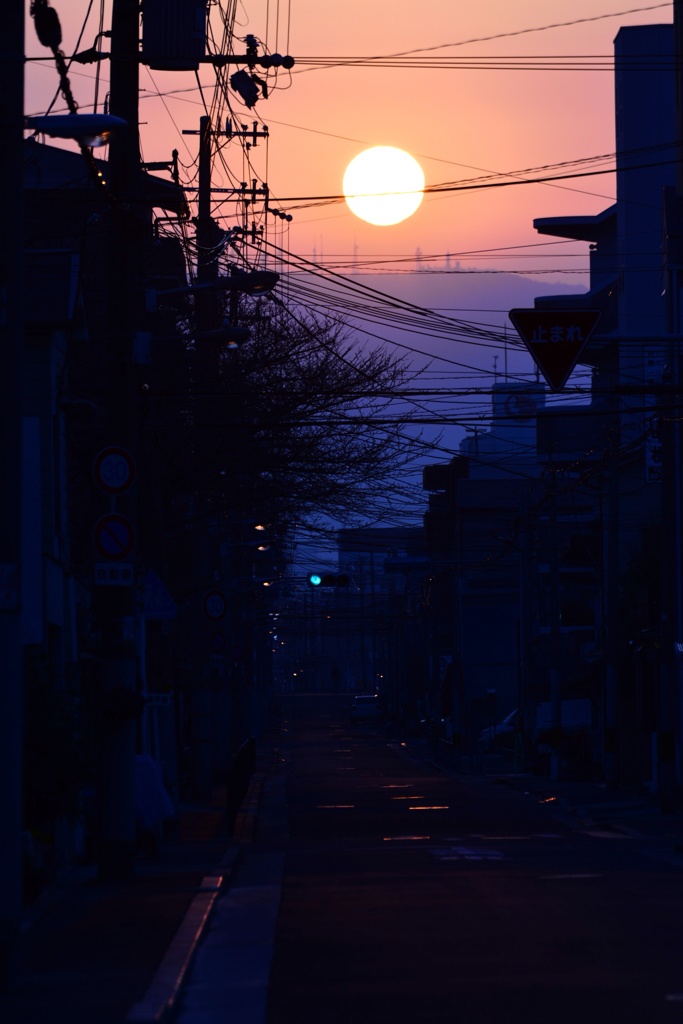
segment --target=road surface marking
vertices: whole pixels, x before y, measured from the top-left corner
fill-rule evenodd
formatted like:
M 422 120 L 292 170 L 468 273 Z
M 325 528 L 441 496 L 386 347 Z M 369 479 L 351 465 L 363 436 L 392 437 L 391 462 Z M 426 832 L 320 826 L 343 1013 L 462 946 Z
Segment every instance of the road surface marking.
M 561 880 L 584 879 L 589 879 L 602 878 L 603 874 L 593 873 L 573 873 L 571 874 L 565 874 L 543 875 L 538 877 L 542 880 Z
M 587 830 L 583 833 L 595 838 L 610 839 L 623 839 L 630 838 L 622 833 L 600 830 Z
M 531 837 L 528 836 L 520 835 L 482 835 L 477 837 L 485 841 L 497 841 L 520 840 L 525 840 Z
M 453 846 L 449 847 L 436 847 L 429 851 L 438 859 L 444 861 L 462 860 L 473 861 L 499 861 L 504 859 L 504 855 L 501 851 L 482 849 L 478 849 L 462 846 Z
M 431 836 L 425 835 L 405 835 L 401 836 L 383 837 L 383 842 L 406 841 L 427 841 L 431 839 Z

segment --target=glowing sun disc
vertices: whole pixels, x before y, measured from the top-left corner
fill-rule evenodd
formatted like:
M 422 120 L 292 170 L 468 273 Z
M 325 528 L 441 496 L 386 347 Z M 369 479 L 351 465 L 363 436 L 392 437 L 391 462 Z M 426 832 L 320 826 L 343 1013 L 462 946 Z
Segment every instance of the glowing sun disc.
M 395 147 L 377 146 L 361 152 L 349 164 L 343 177 L 343 191 L 350 210 L 359 218 L 374 225 L 385 226 L 399 223 L 412 215 L 418 208 L 422 200 L 425 181 L 422 169 L 417 161 L 409 154 Z

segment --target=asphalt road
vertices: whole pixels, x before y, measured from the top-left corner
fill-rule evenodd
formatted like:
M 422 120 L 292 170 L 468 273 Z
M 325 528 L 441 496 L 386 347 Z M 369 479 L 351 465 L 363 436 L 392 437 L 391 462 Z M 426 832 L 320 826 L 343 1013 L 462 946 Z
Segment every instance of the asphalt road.
M 502 1020 L 541 1024 L 654 1024 L 683 1021 L 683 866 L 662 841 L 622 831 L 584 827 L 556 816 L 553 805 L 500 784 L 446 776 L 372 726 L 352 726 L 346 715 L 305 700 L 284 705 L 279 778 L 287 808 L 254 846 L 251 857 L 269 858 L 261 896 L 269 892 L 274 935 L 260 974 L 270 976 L 265 1015 L 266 1024 L 493 1024 Z

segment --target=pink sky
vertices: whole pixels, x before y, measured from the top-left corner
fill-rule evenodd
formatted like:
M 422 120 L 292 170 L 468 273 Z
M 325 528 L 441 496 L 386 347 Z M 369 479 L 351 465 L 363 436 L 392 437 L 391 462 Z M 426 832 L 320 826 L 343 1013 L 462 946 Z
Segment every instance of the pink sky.
M 348 0 L 344 5 L 322 11 L 319 0 L 283 0 L 279 8 L 266 0 L 246 0 L 238 12 L 239 34 L 253 33 L 273 51 L 289 52 L 298 62 L 291 77 L 282 72 L 271 95 L 251 112 L 234 97 L 234 115 L 250 125 L 256 115 L 270 127 L 270 143 L 252 152 L 254 171 L 245 171 L 237 142 L 224 150 L 228 171 L 216 171 L 214 185 L 226 184 L 229 176 L 266 179 L 274 198 L 338 195 L 346 165 L 362 148 L 381 144 L 401 147 L 420 159 L 428 186 L 473 177 L 482 171 L 513 172 L 612 152 L 614 145 L 613 77 L 610 70 L 526 70 L 499 66 L 528 56 L 536 66 L 542 58 L 612 56 L 614 38 L 621 25 L 672 21 L 672 4 L 649 10 L 618 13 L 647 4 L 614 0 L 517 0 L 482 0 L 475 4 L 453 4 L 452 0 L 426 0 L 418 6 L 399 0 Z M 614 180 L 607 176 L 570 181 L 562 187 L 537 184 L 428 196 L 414 217 L 394 227 L 374 227 L 355 218 L 343 202 L 301 209 L 302 203 L 282 202 L 282 210 L 298 207 L 286 232 L 274 232 L 275 221 L 269 217 L 270 239 L 300 257 L 327 261 L 413 256 L 418 249 L 426 256 L 449 253 L 469 266 L 534 269 L 550 266 L 543 249 L 523 263 L 502 255 L 476 260 L 470 253 L 543 242 L 531 225 L 535 217 L 600 211 L 613 201 Z M 176 147 L 189 177 L 196 154 L 197 137 L 181 135 L 183 129 L 196 129 L 204 111 L 193 73 L 150 72 L 141 68 L 141 130 L 144 159 L 166 160 Z M 494 68 L 476 69 L 339 66 L 312 69 L 309 59 L 388 55 L 420 49 L 423 60 L 494 58 Z M 44 111 L 58 83 L 54 67 L 48 61 L 26 65 L 27 113 Z M 64 53 L 73 52 L 88 0 L 51 0 L 62 21 Z M 72 69 L 71 80 L 81 110 L 92 109 L 95 70 L 88 66 Z M 27 54 L 50 56 L 38 41 L 27 14 Z M 92 45 L 100 17 L 95 3 L 81 47 Z M 202 68 L 206 101 L 211 101 L 213 70 Z M 585 267 L 585 260 L 568 257 L 552 266 Z M 223 205 L 225 227 L 236 222 L 233 207 Z M 100 102 L 107 89 L 108 66 L 103 63 Z M 585 251 L 574 242 L 566 253 Z M 501 38 L 467 42 L 496 35 Z
M 512 305 L 532 305 L 539 286 L 586 286 L 587 245 L 548 240 L 533 230 L 533 218 L 601 212 L 615 200 L 612 174 L 559 183 L 518 185 L 475 192 L 449 192 L 428 196 L 411 219 L 392 227 L 375 227 L 355 218 L 343 202 L 307 206 L 305 197 L 340 195 L 345 167 L 360 150 L 375 145 L 398 146 L 420 159 L 428 187 L 491 173 L 514 173 L 614 152 L 613 41 L 621 26 L 673 21 L 672 6 L 622 13 L 645 2 L 617 0 L 480 0 L 476 3 L 430 0 L 408 6 L 407 0 L 347 0 L 332 11 L 317 0 L 282 0 L 279 19 L 275 0 L 246 0 L 238 10 L 239 36 L 254 33 L 270 51 L 289 52 L 297 61 L 292 75 L 281 74 L 269 98 L 251 112 L 232 99 L 234 118 L 250 126 L 256 116 L 270 128 L 270 141 L 251 152 L 253 170 L 245 169 L 239 143 L 233 140 L 223 150 L 224 163 L 215 161 L 212 184 L 224 187 L 253 177 L 268 182 L 273 199 L 294 215 L 290 224 L 267 217 L 269 263 L 281 272 L 285 265 L 273 262 L 273 244 L 292 254 L 291 261 L 312 260 L 334 269 L 357 260 L 362 269 L 405 269 L 383 260 L 406 260 L 411 268 L 420 249 L 427 267 L 445 268 L 445 253 L 466 268 L 492 271 L 491 275 L 384 275 L 371 283 L 424 307 L 446 310 L 485 326 L 502 328 Z M 428 389 L 491 383 L 510 373 L 514 380 L 534 380 L 534 363 L 519 343 L 495 347 L 464 338 L 433 339 L 400 327 L 376 327 L 370 317 L 371 340 L 388 338 L 398 354 L 426 362 L 419 382 Z M 179 150 L 182 181 L 196 185 L 197 137 L 181 131 L 196 130 L 205 108 L 193 74 L 141 70 L 140 120 L 143 158 L 148 161 L 169 160 L 174 149 Z M 447 406 L 449 427 L 420 427 L 420 451 L 427 462 L 452 457 L 469 425 L 485 425 L 491 412 L 486 390 Z M 44 112 L 58 87 L 55 68 L 49 59 L 27 65 L 27 113 Z M 73 53 L 88 0 L 51 0 L 63 21 L 65 54 Z M 366 67 L 348 60 L 419 50 L 441 67 Z M 81 111 L 92 110 L 95 72 L 92 66 L 72 68 L 71 80 Z M 217 198 L 214 214 L 226 228 L 239 223 L 235 205 Z M 417 478 L 405 515 L 421 517 L 425 497 Z M 572 56 L 578 64 L 604 63 L 606 70 L 550 70 Z M 319 277 L 282 278 L 280 289 L 303 287 L 318 287 Z M 27 15 L 27 55 L 49 56 L 40 46 Z M 453 57 L 463 61 L 488 58 L 486 69 L 443 67 Z M 93 45 L 99 14 L 96 3 L 80 47 Z M 214 73 L 206 66 L 201 73 L 206 104 L 212 104 Z M 552 272 L 534 280 L 496 276 L 495 271 Z M 578 366 L 570 382 L 589 393 L 589 370 Z M 99 90 L 100 108 L 107 89 L 108 65 L 104 62 Z M 313 69 L 312 62 L 339 57 L 341 66 Z M 321 286 L 323 307 L 333 287 L 328 278 Z

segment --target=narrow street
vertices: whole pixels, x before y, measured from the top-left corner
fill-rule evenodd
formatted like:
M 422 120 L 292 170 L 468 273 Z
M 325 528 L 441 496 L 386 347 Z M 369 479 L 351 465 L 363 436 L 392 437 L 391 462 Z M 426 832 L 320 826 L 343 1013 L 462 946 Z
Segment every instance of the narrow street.
M 550 802 L 498 782 L 445 774 L 373 725 L 351 724 L 347 712 L 309 696 L 284 703 L 282 730 L 271 774 L 267 775 L 253 841 L 245 844 L 242 864 L 199 952 L 182 1003 L 178 1024 L 225 1020 L 241 1024 L 382 1024 L 429 1024 L 455 1020 L 475 1024 L 521 1019 L 527 1024 L 604 1024 L 605 1020 L 636 1024 L 683 1020 L 682 922 L 683 918 L 682 858 L 677 857 L 669 836 L 645 836 L 632 829 L 595 828 L 559 815 Z
M 372 728 L 351 725 L 344 717 L 310 717 L 292 705 L 282 735 L 281 753 L 287 778 L 289 838 L 270 989 L 268 1024 L 324 1020 L 327 1024 L 459 1020 L 481 1024 L 503 1019 L 531 1022 L 677 1021 L 683 1019 L 683 969 L 680 958 L 683 914 L 681 869 L 662 842 L 608 830 L 573 831 L 537 800 L 504 786 L 445 777 Z

